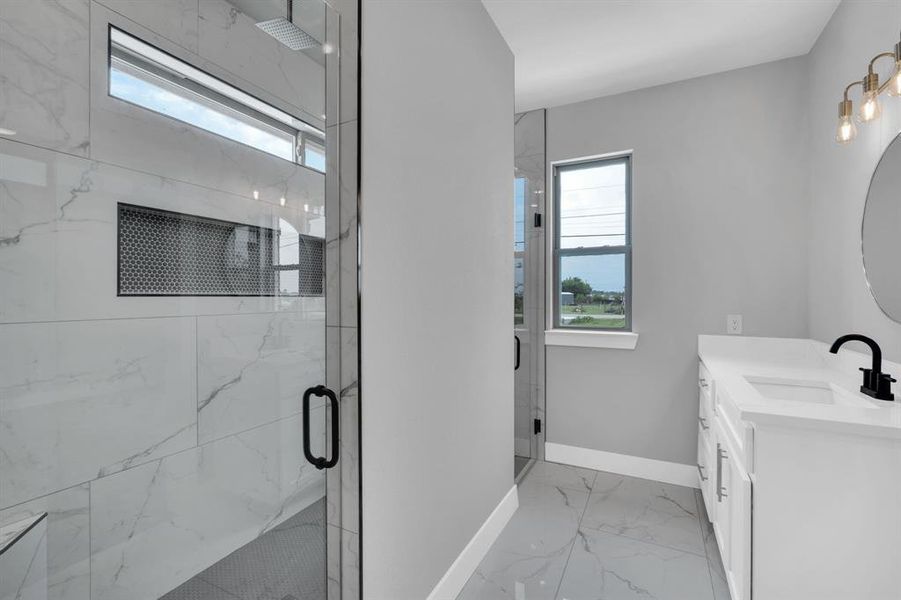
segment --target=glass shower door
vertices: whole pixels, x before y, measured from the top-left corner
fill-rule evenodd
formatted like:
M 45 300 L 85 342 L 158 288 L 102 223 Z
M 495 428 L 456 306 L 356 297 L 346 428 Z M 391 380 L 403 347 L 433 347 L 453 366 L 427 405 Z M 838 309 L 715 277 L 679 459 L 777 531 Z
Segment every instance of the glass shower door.
M 531 351 L 532 347 L 530 331 L 533 319 L 531 298 L 527 292 L 533 283 L 528 268 L 529 264 L 528 253 L 530 246 L 527 234 L 526 216 L 530 211 L 527 201 L 528 193 L 528 179 L 518 176 L 514 181 L 514 371 L 514 476 L 519 475 L 533 456 L 532 449 L 532 429 L 531 406 L 532 402 L 531 367 Z
M 515 161 L 514 184 L 514 350 L 516 354 L 514 377 L 514 456 L 515 473 L 518 478 L 529 465 L 529 461 L 543 459 L 544 422 L 544 354 L 543 339 L 545 324 L 544 274 L 545 262 L 544 238 L 545 142 L 545 115 L 542 109 L 514 115 Z
M 326 386 L 326 156 L 335 150 L 335 75 L 327 67 L 339 17 L 320 0 L 287 3 L 234 0 L 171 2 L 4 0 L 0 12 L 0 306 L 0 599 L 13 587 L 52 600 L 326 599 L 326 470 L 337 463 L 337 399 Z

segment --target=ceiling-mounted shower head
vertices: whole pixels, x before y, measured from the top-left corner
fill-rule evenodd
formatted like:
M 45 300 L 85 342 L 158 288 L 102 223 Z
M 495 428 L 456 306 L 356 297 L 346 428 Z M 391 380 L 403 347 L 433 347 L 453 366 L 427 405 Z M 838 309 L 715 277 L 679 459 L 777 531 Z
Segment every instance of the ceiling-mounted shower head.
M 257 27 L 273 37 L 284 45 L 295 51 L 302 50 L 314 47 L 321 45 L 316 39 L 293 23 L 293 0 L 287 0 L 287 18 L 278 18 L 257 23 Z

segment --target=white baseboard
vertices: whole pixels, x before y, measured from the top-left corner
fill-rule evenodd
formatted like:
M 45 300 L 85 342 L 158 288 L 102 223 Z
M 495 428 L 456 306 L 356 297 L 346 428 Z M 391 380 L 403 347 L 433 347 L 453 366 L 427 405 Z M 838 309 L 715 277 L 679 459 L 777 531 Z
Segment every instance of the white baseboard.
M 517 509 L 518 505 L 518 497 L 517 488 L 515 484 L 496 507 L 469 542 L 428 596 L 427 600 L 453 600 L 457 597 L 488 551 Z
M 545 446 L 545 461 L 560 463 L 597 470 L 695 488 L 699 488 L 699 477 L 695 466 L 603 451 L 547 442 Z

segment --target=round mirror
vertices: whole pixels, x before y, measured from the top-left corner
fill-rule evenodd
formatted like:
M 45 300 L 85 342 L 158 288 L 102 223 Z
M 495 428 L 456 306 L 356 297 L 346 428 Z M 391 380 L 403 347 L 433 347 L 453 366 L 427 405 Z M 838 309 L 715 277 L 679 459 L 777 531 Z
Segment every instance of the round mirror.
M 873 175 L 867 198 L 862 227 L 862 244 L 865 273 L 872 294 L 883 312 L 893 320 L 901 322 L 901 135 L 898 135 L 885 151 Z

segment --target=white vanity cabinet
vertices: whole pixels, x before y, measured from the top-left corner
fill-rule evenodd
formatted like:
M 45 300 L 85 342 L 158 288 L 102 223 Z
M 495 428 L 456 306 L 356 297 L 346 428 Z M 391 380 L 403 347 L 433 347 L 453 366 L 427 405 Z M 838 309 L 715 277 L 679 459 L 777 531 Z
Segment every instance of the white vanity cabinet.
M 714 433 L 716 453 L 716 470 L 712 479 L 716 504 L 716 510 L 713 525 L 720 549 L 727 580 L 733 600 L 751 600 L 751 562 L 752 540 L 751 524 L 752 514 L 752 485 L 750 477 L 742 461 L 742 455 L 721 416 L 714 420 Z
M 701 492 L 719 547 L 728 583 L 733 600 L 751 600 L 752 498 L 752 484 L 746 465 L 745 457 L 754 434 L 740 422 L 734 423 L 730 421 L 726 410 L 719 408 L 715 382 L 702 362 L 699 369 L 699 427 L 698 466 Z
M 783 340 L 763 338 L 724 339 L 717 336 L 701 336 L 699 378 L 698 467 L 700 488 L 720 551 L 732 600 L 901 600 L 901 403 L 847 405 L 767 399 L 751 383 L 789 381 L 803 386 L 854 391 L 859 375 L 856 368 L 868 357 L 848 357 L 849 362 L 831 363 L 827 346 L 808 340 Z M 893 372 L 901 373 L 901 365 L 889 364 Z
M 699 369 L 698 383 L 699 387 L 698 447 L 698 454 L 697 465 L 702 495 L 708 515 L 713 519 L 716 507 L 715 482 L 716 457 L 713 427 L 714 421 L 714 386 L 709 373 L 702 363 Z

